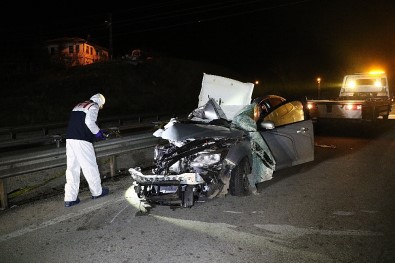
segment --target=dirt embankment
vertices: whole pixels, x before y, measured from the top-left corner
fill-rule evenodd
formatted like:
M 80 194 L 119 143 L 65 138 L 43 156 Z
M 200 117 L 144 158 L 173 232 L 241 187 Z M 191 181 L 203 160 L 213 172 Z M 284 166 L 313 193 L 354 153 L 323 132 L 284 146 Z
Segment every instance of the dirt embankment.
M 101 117 L 109 117 L 123 115 L 130 115 L 138 113 L 154 113 L 166 111 L 173 112 L 189 112 L 196 107 L 200 90 L 203 73 L 225 76 L 243 81 L 249 81 L 241 76 L 233 73 L 229 70 L 219 66 L 186 60 L 162 57 L 155 58 L 137 63 L 125 60 L 119 60 L 66 69 L 56 69 L 52 68 L 29 74 L 16 74 L 12 76 L 3 76 L 0 81 L 7 90 L 7 96 L 0 97 L 0 127 L 9 127 L 51 122 L 63 122 L 67 120 L 69 113 L 74 105 L 82 100 L 89 99 L 94 93 L 101 92 L 106 96 L 106 104 L 104 110 L 100 112 Z

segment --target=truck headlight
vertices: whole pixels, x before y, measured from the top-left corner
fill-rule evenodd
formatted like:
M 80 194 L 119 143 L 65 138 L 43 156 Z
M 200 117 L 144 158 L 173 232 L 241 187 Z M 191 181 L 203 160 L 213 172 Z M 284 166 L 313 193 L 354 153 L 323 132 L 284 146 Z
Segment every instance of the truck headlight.
M 352 88 L 352 89 L 356 87 L 356 81 L 354 80 L 349 80 L 347 84 L 347 87 Z

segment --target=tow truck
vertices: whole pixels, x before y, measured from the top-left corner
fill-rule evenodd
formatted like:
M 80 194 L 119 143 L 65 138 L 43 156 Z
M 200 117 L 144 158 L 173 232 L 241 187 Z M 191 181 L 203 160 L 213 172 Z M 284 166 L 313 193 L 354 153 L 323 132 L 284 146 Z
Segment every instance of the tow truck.
M 366 73 L 358 73 L 344 76 L 342 84 L 338 98 L 334 99 L 307 99 L 307 103 L 308 113 L 314 124 L 318 125 L 320 121 L 335 121 L 342 120 L 374 124 L 379 119 L 387 120 L 392 108 L 392 100 L 390 93 L 387 76 L 385 72 L 381 71 L 373 71 Z

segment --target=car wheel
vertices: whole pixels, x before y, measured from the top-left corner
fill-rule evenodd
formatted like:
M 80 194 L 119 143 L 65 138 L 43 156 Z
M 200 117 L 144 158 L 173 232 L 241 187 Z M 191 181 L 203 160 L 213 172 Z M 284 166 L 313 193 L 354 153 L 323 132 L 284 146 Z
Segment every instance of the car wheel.
M 241 160 L 241 161 L 232 171 L 229 186 L 229 190 L 231 195 L 236 196 L 246 196 L 250 194 L 249 188 L 250 184 L 247 176 L 250 172 L 250 166 L 247 157 L 246 157 Z

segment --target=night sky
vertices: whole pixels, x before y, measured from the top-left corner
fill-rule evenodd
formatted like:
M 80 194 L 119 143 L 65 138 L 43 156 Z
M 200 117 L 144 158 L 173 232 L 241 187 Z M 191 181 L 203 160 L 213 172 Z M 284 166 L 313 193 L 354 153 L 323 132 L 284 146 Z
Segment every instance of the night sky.
M 135 48 L 140 48 L 145 51 L 224 65 L 252 77 L 279 76 L 295 76 L 302 81 L 314 80 L 317 75 L 328 81 L 341 80 L 343 74 L 366 71 L 374 67 L 379 67 L 387 71 L 390 77 L 394 75 L 395 69 L 395 1 L 391 0 L 304 0 L 241 1 L 231 0 L 212 1 L 198 0 L 169 0 L 165 1 L 123 1 L 106 4 L 89 1 L 76 2 L 35 1 L 25 6 L 18 3 L 1 2 L 3 14 L 1 21 L 2 44 L 6 48 L 25 49 L 33 43 L 64 36 L 87 38 L 109 48 L 110 30 L 109 23 L 111 13 L 112 37 L 114 57 L 120 57 Z

